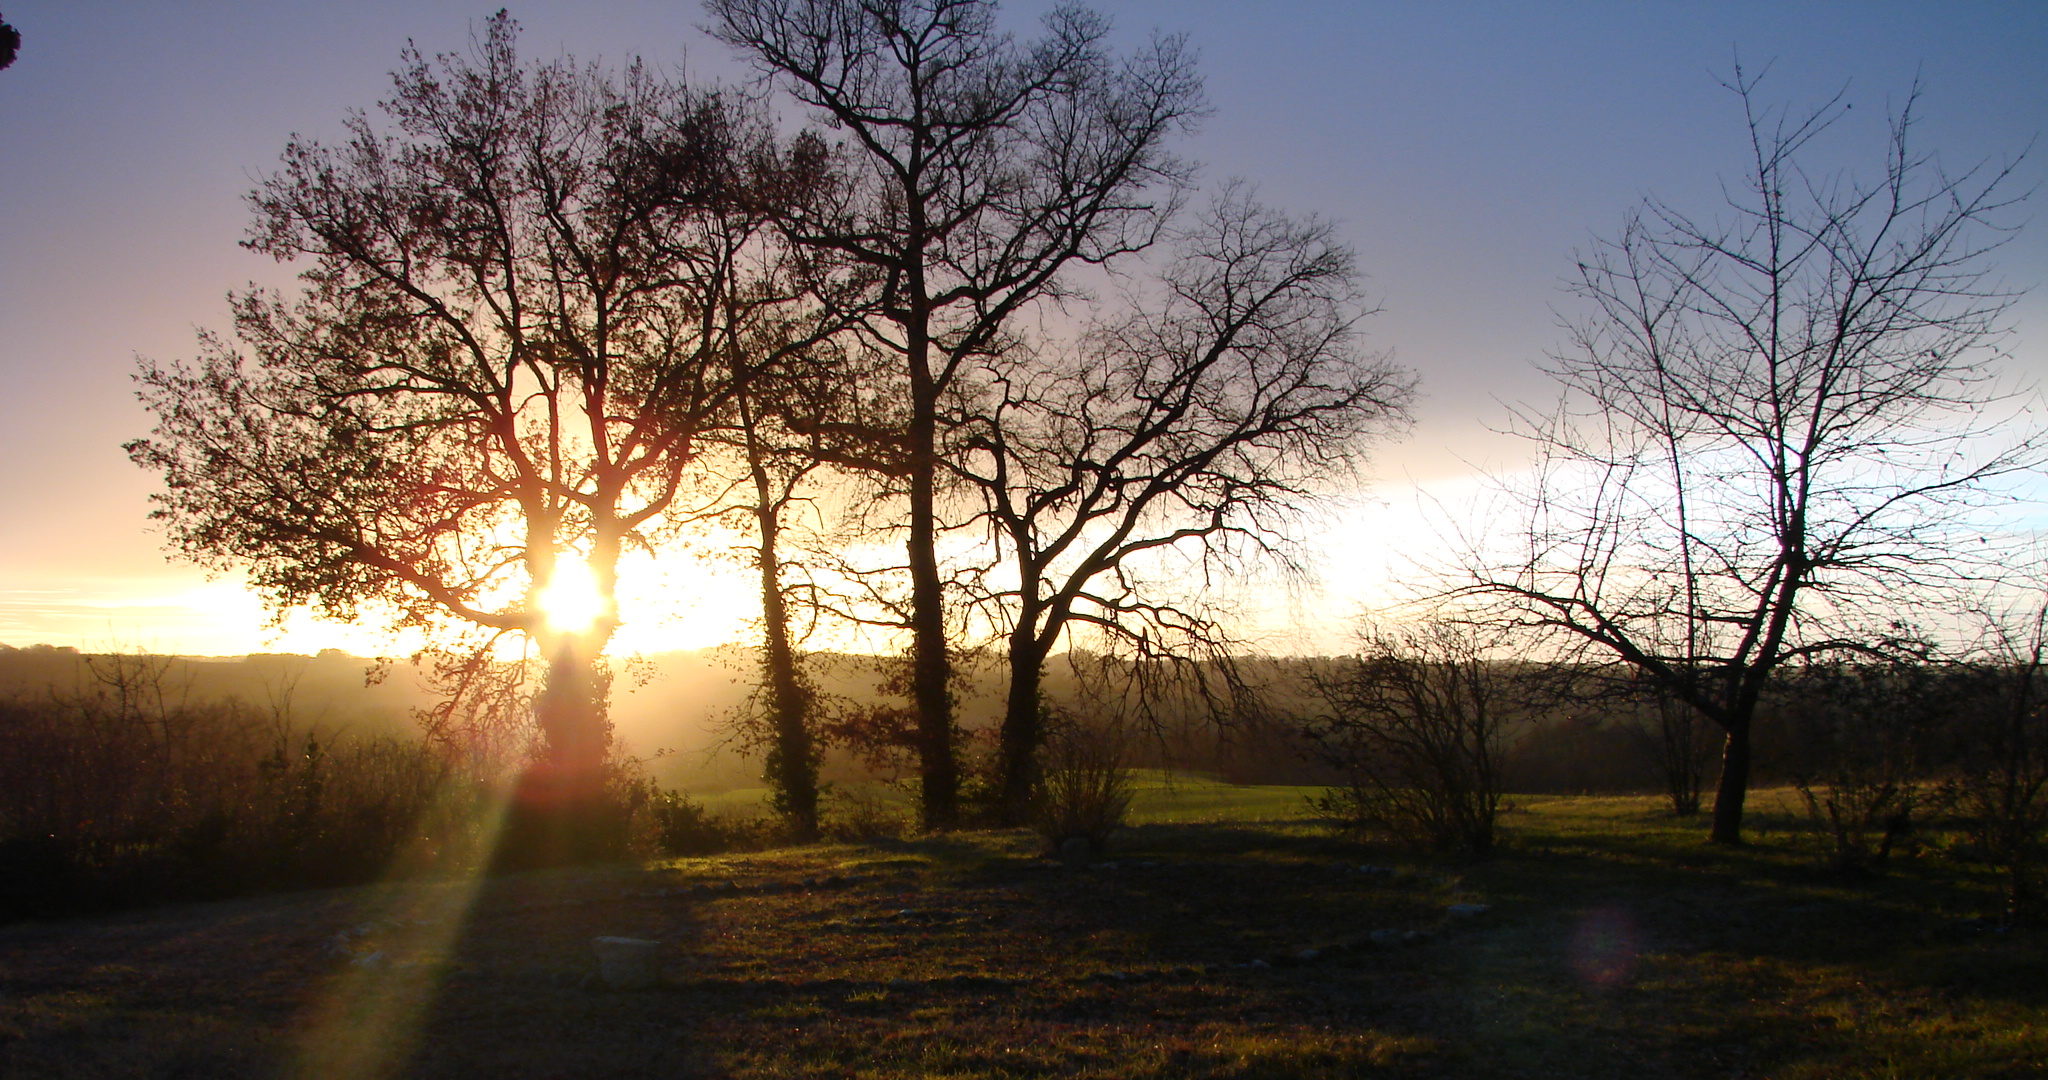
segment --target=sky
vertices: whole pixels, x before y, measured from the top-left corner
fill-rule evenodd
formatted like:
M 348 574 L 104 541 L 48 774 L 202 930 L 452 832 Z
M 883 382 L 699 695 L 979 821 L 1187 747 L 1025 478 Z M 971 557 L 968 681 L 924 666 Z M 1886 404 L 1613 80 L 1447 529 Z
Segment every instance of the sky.
M 1269 204 L 1332 219 L 1355 250 L 1379 312 L 1364 323 L 1365 338 L 1422 377 L 1414 429 L 1377 454 L 1372 481 L 1312 539 L 1323 557 L 1320 591 L 1297 596 L 1288 611 L 1321 635 L 1387 593 L 1390 570 L 1436 542 L 1421 524 L 1430 507 L 1462 506 L 1521 460 L 1522 446 L 1498 434 L 1512 405 L 1552 394 L 1535 363 L 1563 341 L 1558 321 L 1576 310 L 1560 285 L 1581 250 L 1647 195 L 1707 213 L 1742 162 L 1744 131 L 1734 98 L 1717 84 L 1735 62 L 1770 69 L 1764 97 L 1799 107 L 1844 90 L 1852 109 L 1833 144 L 1869 163 L 1883 148 L 1882 119 L 1916 77 L 1924 83 L 1921 136 L 1950 165 L 2011 158 L 2037 143 L 2020 173 L 2030 187 L 2048 178 L 2048 3 L 1418 3 L 1126 1 L 1101 4 L 1126 43 L 1156 31 L 1187 34 L 1198 53 L 1213 113 L 1179 148 L 1210 185 L 1241 177 Z M 248 217 L 242 199 L 294 133 L 332 139 L 348 110 L 372 108 L 408 39 L 428 52 L 460 49 L 494 5 L 443 0 L 181 0 L 0 0 L 0 16 L 24 35 L 19 59 L 0 78 L 0 644 L 216 654 L 337 647 L 387 653 L 392 645 L 368 630 L 292 619 L 278 632 L 232 576 L 217 580 L 168 554 L 147 515 L 155 479 L 127 461 L 120 444 L 149 430 L 129 379 L 138 359 L 191 356 L 197 329 L 227 325 L 226 292 L 253 282 L 285 286 L 294 271 L 238 248 Z M 524 54 L 620 62 L 637 55 L 700 81 L 744 81 L 749 73 L 703 32 L 694 2 L 514 3 Z M 1997 255 L 1997 274 L 2028 293 L 2011 311 L 2010 378 L 2048 381 L 2048 194 L 2032 203 L 2033 225 Z M 734 570 L 669 567 L 693 602 L 621 634 L 633 648 L 700 647 L 737 634 Z M 1011 3 L 1003 21 L 1028 34 L 1045 3 Z

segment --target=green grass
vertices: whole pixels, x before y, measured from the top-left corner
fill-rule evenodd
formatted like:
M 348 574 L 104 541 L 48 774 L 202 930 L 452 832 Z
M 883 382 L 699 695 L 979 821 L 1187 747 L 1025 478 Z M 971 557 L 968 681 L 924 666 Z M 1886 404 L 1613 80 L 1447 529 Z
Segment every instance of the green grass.
M 1672 819 L 1654 799 L 1522 797 L 1503 821 L 1507 850 L 1483 862 L 1434 861 L 1337 841 L 1301 818 L 1304 791 L 1230 787 L 1141 777 L 1137 822 L 1118 838 L 1110 865 L 1070 871 L 1039 858 L 1036 838 L 1017 831 L 809 848 L 491 879 L 474 892 L 430 883 L 314 893 L 0 930 L 0 1076 L 669 1076 L 923 1078 L 1098 1077 L 2024 1077 L 2048 1068 L 2048 945 L 2037 931 L 2003 931 L 1980 917 L 1997 902 L 1986 875 L 1935 850 L 1862 880 L 1823 873 L 1779 793 L 1759 794 L 1757 843 L 1737 850 L 1705 845 L 1703 822 Z M 662 984 L 648 991 L 609 991 L 593 983 L 589 938 L 609 933 L 661 940 Z M 1476 918 L 1448 914 L 1461 901 L 1490 905 Z
M 1270 786 L 1231 785 L 1197 776 L 1176 775 L 1150 770 L 1137 771 L 1130 820 L 1135 824 L 1171 824 L 1287 822 L 1305 820 L 1310 814 L 1307 800 L 1324 789 L 1274 785 Z
M 1231 785 L 1197 775 L 1172 773 L 1154 769 L 1133 770 L 1134 794 L 1130 817 L 1133 824 L 1181 824 L 1223 822 L 1278 822 L 1302 820 L 1309 815 L 1307 800 L 1324 789 L 1308 787 Z M 690 796 L 712 813 L 751 818 L 767 813 L 770 792 L 764 787 L 742 787 Z M 900 811 L 906 821 L 913 816 L 909 795 L 903 788 L 883 783 L 840 784 L 837 793 L 870 799 Z

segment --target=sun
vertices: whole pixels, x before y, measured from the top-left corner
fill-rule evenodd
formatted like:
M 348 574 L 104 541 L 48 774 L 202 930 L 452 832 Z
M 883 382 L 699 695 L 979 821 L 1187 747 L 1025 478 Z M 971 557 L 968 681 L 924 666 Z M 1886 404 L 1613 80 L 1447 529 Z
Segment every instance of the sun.
M 541 613 L 549 629 L 560 634 L 578 635 L 588 633 L 607 613 L 610 606 L 590 568 L 579 558 L 563 558 L 558 560 L 547 583 L 538 596 Z

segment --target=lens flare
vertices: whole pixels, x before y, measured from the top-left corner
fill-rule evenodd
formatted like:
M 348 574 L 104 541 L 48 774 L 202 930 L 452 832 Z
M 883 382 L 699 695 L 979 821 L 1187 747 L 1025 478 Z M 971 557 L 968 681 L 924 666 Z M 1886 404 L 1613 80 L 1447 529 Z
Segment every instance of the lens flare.
M 1570 967 L 1583 983 L 1594 988 L 1609 989 L 1626 984 L 1634 975 L 1642 948 L 1642 941 L 1634 919 L 1628 911 L 1617 907 L 1602 907 L 1586 912 L 1574 932 L 1568 954 Z

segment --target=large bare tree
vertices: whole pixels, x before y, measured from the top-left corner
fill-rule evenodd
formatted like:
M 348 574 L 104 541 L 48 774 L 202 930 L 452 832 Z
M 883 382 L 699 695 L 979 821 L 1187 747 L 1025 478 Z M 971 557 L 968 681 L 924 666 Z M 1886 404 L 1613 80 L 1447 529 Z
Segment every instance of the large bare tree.
M 1200 87 L 1179 38 L 1160 39 L 1131 57 L 1115 57 L 1106 46 L 1107 22 L 1084 8 L 1062 6 L 1047 14 L 1042 38 L 1021 44 L 996 28 L 993 0 L 707 0 L 712 30 L 844 138 L 851 180 L 834 200 L 787 223 L 803 244 L 833 250 L 873 268 L 880 279 L 864 310 L 868 345 L 894 360 L 890 377 L 901 397 L 901 424 L 875 434 L 891 445 L 873 459 L 891 461 L 907 502 L 906 558 L 922 817 L 929 828 L 957 823 L 959 784 L 946 631 L 946 590 L 939 556 L 941 464 L 947 433 L 942 407 L 966 366 L 999 350 L 1014 319 L 1064 290 L 1072 267 L 1105 263 L 1149 245 L 1184 176 L 1164 142 L 1200 109 Z
M 1988 257 L 2009 235 L 2012 165 L 1950 172 L 1915 142 L 1917 87 L 1890 119 L 1882 160 L 1867 179 L 1807 165 L 1848 113 L 1839 97 L 1805 113 L 1765 108 L 1756 79 L 1738 70 L 1727 84 L 1743 108 L 1752 158 L 1719 217 L 1701 218 L 1653 200 L 1580 261 L 1572 290 L 1592 308 L 1548 367 L 1564 391 L 1555 411 L 1524 414 L 1521 426 L 1540 452 L 1519 550 L 1473 556 L 1465 595 L 1494 602 L 1493 614 L 1546 637 L 1561 656 L 1623 664 L 1726 733 L 1711 838 L 1739 844 L 1758 702 L 1782 665 L 1842 650 L 1882 651 L 1923 592 L 1967 574 L 1984 508 L 2004 496 L 2003 482 L 2041 462 L 2039 436 L 2010 428 L 1995 364 L 2010 295 L 1988 277 Z
M 1015 823 L 1027 808 L 1043 739 L 1041 684 L 1046 662 L 1077 626 L 1096 649 L 1121 643 L 1141 666 L 1173 655 L 1222 657 L 1228 642 L 1214 611 L 1196 599 L 1204 585 L 1255 560 L 1292 565 L 1300 515 L 1323 495 L 1352 478 L 1370 439 L 1404 422 L 1413 379 L 1358 344 L 1354 328 L 1361 314 L 1351 254 L 1323 221 L 1293 219 L 1256 204 L 1242 188 L 1230 188 L 1164 249 L 1159 286 L 1135 297 L 1129 315 L 1089 331 L 1073 352 L 1017 371 L 1000 365 L 980 374 L 984 389 L 958 469 L 980 489 L 1001 567 L 985 577 L 999 622 L 1007 626 L 1008 696 L 999 736 L 999 811 Z
M 175 549 L 214 567 L 243 570 L 278 609 L 305 604 L 338 619 L 383 612 L 398 626 L 465 633 L 482 648 L 508 634 L 528 637 L 549 669 L 536 710 L 545 750 L 527 793 L 574 805 L 594 798 L 610 739 L 598 660 L 616 624 L 615 589 L 621 555 L 632 545 L 658 545 L 705 429 L 724 423 L 734 394 L 761 366 L 744 345 L 756 322 L 803 310 L 777 256 L 763 200 L 805 187 L 818 160 L 778 156 L 763 121 L 720 95 L 689 89 L 634 67 L 617 77 L 567 60 L 524 66 L 515 55 L 516 24 L 500 13 L 462 55 L 405 54 L 380 125 L 357 113 L 339 146 L 293 140 L 278 170 L 253 191 L 249 248 L 284 261 L 309 262 L 298 296 L 254 290 L 233 297 L 235 336 L 205 335 L 195 361 L 143 365 L 140 396 L 156 417 L 155 433 L 128 446 L 132 458 L 165 478 L 157 509 Z M 550 621 L 543 598 L 572 558 L 586 565 L 599 603 L 587 626 Z

